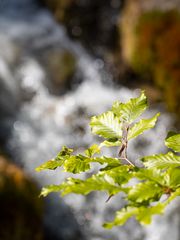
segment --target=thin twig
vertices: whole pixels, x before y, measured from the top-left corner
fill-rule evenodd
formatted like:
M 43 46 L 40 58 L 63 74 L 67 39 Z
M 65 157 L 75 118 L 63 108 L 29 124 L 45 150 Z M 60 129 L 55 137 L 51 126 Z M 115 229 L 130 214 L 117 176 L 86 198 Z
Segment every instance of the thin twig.
M 131 165 L 134 167 L 136 166 L 128 159 L 126 158 L 121 158 L 121 160 L 125 160 Z
M 125 123 L 124 122 L 122 129 L 122 142 L 121 147 L 119 151 L 119 152 L 118 156 L 119 154 L 120 159 L 125 160 L 130 164 L 130 165 L 135 166 L 128 158 L 127 155 L 128 139 L 129 124 Z
M 107 203 L 114 195 L 115 194 L 113 194 L 109 195 L 109 196 L 105 202 Z

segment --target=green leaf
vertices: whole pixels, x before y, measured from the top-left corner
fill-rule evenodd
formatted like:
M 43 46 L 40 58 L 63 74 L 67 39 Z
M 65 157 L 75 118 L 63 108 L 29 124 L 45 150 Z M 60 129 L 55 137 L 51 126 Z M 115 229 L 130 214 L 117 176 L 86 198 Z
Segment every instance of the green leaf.
M 165 141 L 165 145 L 169 148 L 170 148 L 174 151 L 176 152 L 180 152 L 180 134 L 178 134 L 174 132 L 169 132 L 167 136 Z
M 107 166 L 117 166 L 121 165 L 119 159 L 115 158 L 101 157 L 97 157 L 93 158 L 92 156 L 95 154 L 100 152 L 100 149 L 98 145 L 95 144 L 85 151 L 86 156 L 80 155 L 82 154 L 74 155 L 70 155 L 72 152 L 72 150 L 65 147 L 63 147 L 62 151 L 59 153 L 55 159 L 50 160 L 36 168 L 36 171 L 40 171 L 48 169 L 53 170 L 57 168 L 62 166 L 64 168 L 65 172 L 70 172 L 74 174 L 75 174 L 87 171 L 90 169 L 90 163 L 97 162 L 101 164 L 107 164 Z
M 49 169 L 50 170 L 54 170 L 58 167 L 62 166 L 63 162 L 63 160 L 57 161 L 55 159 L 51 159 L 53 160 L 50 160 L 36 168 L 35 170 L 38 172 L 40 172 L 40 171 Z
M 62 185 L 50 185 L 42 188 L 40 196 L 41 196 L 45 197 L 52 192 L 60 192 L 62 187 L 60 186 Z
M 180 168 L 172 168 L 168 169 L 167 173 L 169 176 L 169 187 L 173 189 L 178 189 L 176 188 L 180 187 Z
M 62 148 L 62 149 L 58 154 L 55 159 L 50 160 L 44 163 L 38 167 L 37 166 L 36 171 L 40 171 L 49 169 L 50 170 L 54 170 L 58 167 L 61 167 L 65 161 L 65 160 L 69 158 L 69 157 L 73 151 L 73 150 L 68 148 L 65 146 L 63 147 Z
M 166 179 L 167 174 L 165 173 L 167 172 L 162 172 L 162 170 L 155 168 L 142 168 L 138 169 L 138 171 L 134 173 L 134 177 L 138 178 L 140 180 L 147 180 L 152 181 L 152 182 L 162 186 L 167 185 L 168 183 Z
M 117 166 L 121 166 L 121 163 L 119 159 L 118 158 L 114 158 L 103 156 L 102 157 L 98 157 L 92 158 L 89 160 L 92 162 L 96 162 L 102 165 L 105 164 L 109 165 L 114 164 L 119 165 Z
M 137 203 L 141 203 L 148 200 L 148 201 L 153 199 L 158 199 L 162 193 L 162 188 L 158 185 L 153 182 L 147 181 L 145 182 L 139 183 L 133 186 L 128 193 L 128 198 L 129 200 Z
M 109 193 L 109 195 L 118 193 L 122 189 L 115 183 L 114 179 L 109 176 L 105 174 L 100 173 L 97 175 L 93 175 L 92 177 L 85 180 L 82 180 L 73 178 L 69 178 L 59 186 L 61 186 L 61 192 L 62 196 L 72 193 L 81 194 L 86 195 L 93 191 L 105 191 Z
M 149 119 L 142 119 L 131 128 L 130 129 L 128 135 L 128 140 L 129 140 L 136 137 L 141 134 L 145 131 L 150 129 L 154 127 L 156 123 L 157 119 L 160 114 L 158 112 L 155 116 Z
M 112 109 L 112 110 L 116 116 L 120 117 L 123 121 L 125 121 L 129 123 L 131 123 L 137 118 L 146 110 L 147 106 L 147 99 L 143 91 L 139 97 L 130 99 L 131 100 L 126 103 L 121 103 L 117 101 L 113 104 Z
M 106 229 L 111 229 L 113 227 L 118 225 L 122 225 L 125 224 L 128 219 L 134 216 L 138 213 L 139 209 L 135 207 L 128 206 L 128 207 L 123 208 L 119 211 L 116 212 L 116 214 L 115 218 L 113 222 L 108 222 L 103 225 L 103 227 L 108 228 Z
M 61 166 L 65 171 L 77 174 L 88 171 L 94 163 L 100 164 L 97 174 L 88 173 L 89 178 L 86 179 L 68 178 L 59 185 L 50 185 L 43 188 L 40 195 L 45 196 L 52 192 L 59 192 L 63 196 L 72 193 L 86 195 L 93 191 L 106 191 L 110 197 L 119 193 L 123 192 L 127 201 L 127 206 L 117 212 L 114 221 L 105 224 L 106 229 L 118 225 L 123 225 L 129 218 L 134 217 L 142 224 L 150 224 L 153 214 L 161 214 L 169 203 L 174 199 L 180 195 L 180 155 L 170 152 L 166 154 L 159 154 L 142 157 L 145 167 L 143 168 L 122 163 L 120 159 L 103 156 L 95 156 L 100 153 L 101 147 L 111 147 L 120 146 L 120 156 L 125 156 L 122 160 L 126 158 L 126 152 L 129 140 L 136 137 L 145 131 L 155 126 L 159 113 L 149 119 L 142 119 L 138 123 L 136 119 L 144 112 L 147 107 L 147 100 L 143 91 L 139 97 L 132 99 L 126 103 L 121 103 L 117 101 L 112 105 L 112 110 L 104 113 L 98 116 L 92 117 L 90 125 L 93 133 L 105 138 L 103 142 L 99 145 L 95 144 L 91 146 L 81 154 L 72 154 L 73 150 L 66 147 L 63 147 L 56 157 L 43 164 L 36 169 L 38 171 L 49 169 L 53 170 Z M 180 135 L 170 131 L 165 141 L 166 146 L 176 152 L 180 152 Z M 160 203 L 161 196 L 166 196 L 166 200 Z M 133 180 L 137 181 L 133 185 Z
M 102 164 L 106 164 L 106 166 L 110 166 L 114 165 L 118 166 L 121 165 L 119 159 L 115 158 L 101 157 L 96 157 L 92 158 L 84 156 L 80 154 L 75 156 L 70 156 L 64 163 L 63 167 L 66 172 L 70 172 L 75 174 L 78 173 L 84 172 L 89 170 L 90 168 L 90 163 L 98 163 L 102 165 Z
M 103 157 L 99 157 L 91 159 L 91 162 L 96 162 L 102 165 L 106 164 L 105 165 L 105 167 L 101 168 L 100 171 L 103 171 L 110 170 L 116 167 L 122 166 L 120 160 L 117 158 L 113 158 L 102 156 Z
M 62 149 L 57 155 L 55 159 L 55 160 L 59 161 L 58 160 L 63 158 L 64 156 L 65 158 L 70 156 L 72 154 L 73 150 L 73 149 L 68 148 L 65 146 L 63 146 Z
M 90 169 L 90 163 L 89 165 L 90 159 L 85 156 L 81 155 L 76 155 L 78 156 L 71 156 L 65 161 L 63 166 L 65 171 L 68 172 L 75 173 L 73 174 L 84 172 Z
M 113 103 L 111 111 L 118 117 L 122 117 L 122 105 L 125 104 L 121 102 L 117 100 L 118 101 L 116 101 Z
M 63 167 L 66 172 L 70 172 L 75 174 L 78 173 L 84 172 L 89 170 L 90 168 L 90 163 L 97 163 L 102 164 L 100 165 L 106 164 L 106 167 L 112 168 L 112 167 L 116 166 L 121 166 L 120 160 L 116 158 L 104 157 L 96 157 L 92 158 L 84 156 L 80 154 L 79 155 L 73 156 L 71 156 L 64 162 Z
M 126 183 L 128 182 L 131 177 L 131 173 L 129 173 L 130 166 L 120 166 L 107 171 L 100 172 L 85 180 L 78 179 L 72 178 L 67 178 L 62 184 L 58 185 L 51 185 L 44 188 L 43 189 L 41 195 L 46 196 L 50 193 L 54 191 L 57 192 L 61 192 L 62 196 L 72 193 L 80 194 L 84 194 L 85 195 L 93 191 L 104 191 L 108 192 L 109 195 L 116 194 L 122 190 L 126 192 L 126 188 L 122 188 L 121 186 Z
M 106 147 L 111 147 L 120 146 L 121 145 L 121 141 L 120 140 L 116 140 L 115 138 L 115 140 L 111 139 L 109 139 L 104 141 L 100 144 L 100 148 L 105 146 Z
M 63 165 L 62 165 L 65 171 L 68 172 L 75 173 L 73 174 L 84 172 L 89 170 L 90 168 L 90 163 L 97 163 L 102 164 L 100 165 L 106 164 L 106 167 L 111 168 L 116 166 L 116 167 L 121 165 L 120 160 L 116 158 L 104 157 L 97 157 L 91 158 L 80 154 L 75 156 L 70 156 L 69 158 L 64 161 Z
M 115 183 L 116 183 L 120 186 L 124 185 L 124 184 L 128 183 L 128 182 L 130 178 L 131 180 L 132 176 L 131 166 L 126 165 L 123 165 L 116 167 L 105 171 L 103 174 L 107 175 L 114 179 Z M 124 189 L 125 191 L 125 188 Z
M 100 148 L 97 144 L 93 144 L 92 146 L 85 151 L 85 155 L 89 157 L 91 157 L 95 155 L 95 154 L 99 154 L 100 152 Z
M 150 156 L 143 157 L 141 160 L 143 161 L 145 166 L 149 168 L 158 167 L 156 168 L 164 169 L 170 167 L 176 167 L 180 166 L 180 156 L 178 156 L 171 152 L 166 153 L 168 154 L 158 154 Z
M 145 206 L 140 207 L 128 206 L 124 208 L 123 208 L 119 211 L 116 212 L 116 215 L 114 221 L 106 223 L 103 226 L 108 229 L 110 229 L 115 226 L 125 224 L 128 219 L 132 217 L 136 217 L 137 220 L 142 224 L 147 224 L 151 223 L 152 216 L 155 214 L 162 214 L 166 205 L 162 203 L 158 203 L 158 204 L 154 206 L 144 207 Z
M 92 117 L 90 124 L 91 128 L 93 134 L 96 134 L 102 137 L 107 138 L 116 138 L 118 139 L 122 137 L 122 126 L 118 118 L 110 111 L 105 113 L 104 113 L 101 115 Z
M 150 224 L 152 219 L 152 216 L 157 214 L 161 214 L 163 213 L 166 206 L 166 205 L 162 203 L 158 203 L 158 204 L 154 206 L 144 207 L 145 206 L 140 207 L 137 216 L 136 214 L 136 219 L 142 224 Z

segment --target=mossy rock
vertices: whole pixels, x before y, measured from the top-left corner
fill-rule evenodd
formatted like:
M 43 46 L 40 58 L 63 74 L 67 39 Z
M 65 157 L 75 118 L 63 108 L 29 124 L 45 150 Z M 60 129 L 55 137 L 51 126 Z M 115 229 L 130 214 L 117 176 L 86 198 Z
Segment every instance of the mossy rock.
M 153 0 L 149 1 L 137 0 L 136 1 L 128 0 L 122 16 L 122 21 L 120 25 L 121 37 L 122 55 L 124 60 L 146 83 L 153 84 L 160 90 L 169 110 L 175 112 L 180 118 L 180 90 L 179 86 L 180 80 L 180 4 L 175 0 L 170 1 L 165 0 L 157 1 Z
M 24 239 L 29 240 L 43 240 L 42 221 L 42 200 L 37 197 L 39 192 L 33 182 L 24 174 L 22 170 L 13 164 L 9 162 L 2 156 L 0 156 L 0 204 L 1 208 L 0 231 L 0 240 L 20 240 Z
M 164 97 L 170 110 L 178 112 L 180 115 L 180 108 L 179 104 L 180 100 L 180 90 L 179 86 L 180 82 L 180 13 L 175 10 L 164 12 L 155 10 L 150 12 L 144 13 L 139 19 L 136 30 L 137 37 L 136 44 L 132 57 L 132 65 L 135 70 L 136 71 L 147 78 L 148 78 L 148 75 L 153 79 L 155 83 L 164 93 Z
M 77 60 L 75 55 L 69 51 L 64 49 L 48 49 L 50 50 L 44 52 L 40 59 L 41 64 L 44 66 L 47 72 L 48 80 L 48 84 L 50 91 L 51 91 L 56 94 L 63 93 L 72 86 L 71 85 L 75 73 L 77 68 Z

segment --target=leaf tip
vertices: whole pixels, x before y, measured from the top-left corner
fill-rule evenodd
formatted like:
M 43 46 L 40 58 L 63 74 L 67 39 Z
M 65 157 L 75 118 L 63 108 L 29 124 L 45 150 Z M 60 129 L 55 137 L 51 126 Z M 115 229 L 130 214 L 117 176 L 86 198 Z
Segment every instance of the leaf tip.
M 43 187 L 40 193 L 39 197 L 46 197 L 49 193 L 49 192 L 47 188 Z
M 111 223 L 104 223 L 102 226 L 107 229 L 111 229 L 113 227 Z
M 42 171 L 41 167 L 39 166 L 35 168 L 35 171 L 38 172 Z

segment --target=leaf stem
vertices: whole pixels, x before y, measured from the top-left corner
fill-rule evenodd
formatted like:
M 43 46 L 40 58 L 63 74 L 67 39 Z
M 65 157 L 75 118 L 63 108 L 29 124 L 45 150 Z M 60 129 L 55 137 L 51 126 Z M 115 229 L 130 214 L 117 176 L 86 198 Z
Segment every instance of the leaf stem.
M 121 160 L 126 160 L 131 166 L 135 167 L 135 165 L 127 158 L 121 158 Z

